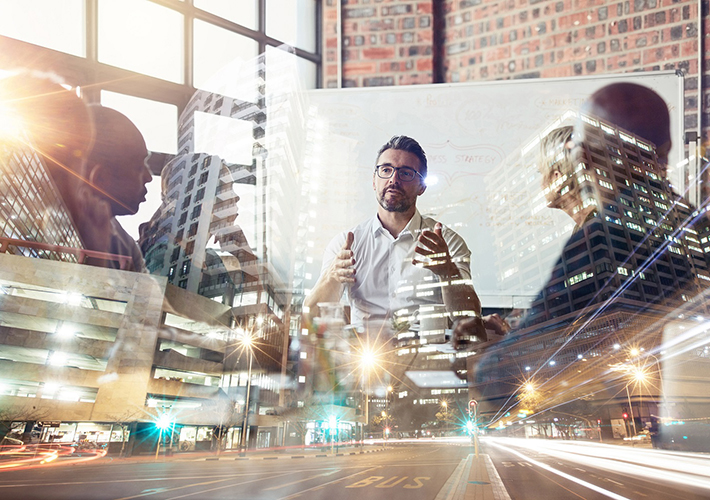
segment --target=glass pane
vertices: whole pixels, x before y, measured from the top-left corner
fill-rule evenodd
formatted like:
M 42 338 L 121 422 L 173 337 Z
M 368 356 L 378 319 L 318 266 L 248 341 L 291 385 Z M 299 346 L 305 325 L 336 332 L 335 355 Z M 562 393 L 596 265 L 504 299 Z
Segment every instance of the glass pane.
M 142 133 L 146 142 L 147 148 L 151 151 L 175 154 L 177 150 L 177 107 L 173 105 L 113 92 L 107 91 L 101 91 L 101 104 L 116 109 L 131 119 Z
M 226 116 L 217 115 L 201 112 L 195 112 L 195 151 L 205 152 L 220 156 L 225 162 L 247 165 L 252 164 L 253 134 L 254 124 L 250 121 L 236 119 Z
M 202 21 L 194 20 L 194 85 L 198 88 L 251 101 L 255 100 L 254 85 L 256 74 L 253 64 L 258 51 L 258 46 L 257 42 L 243 36 L 236 34 Z
M 301 90 L 316 89 L 317 80 L 317 67 L 315 63 L 299 57 L 285 50 L 273 47 L 266 47 L 266 69 L 267 83 L 272 91 L 279 91 L 274 86 L 287 86 L 294 89 Z M 285 87 L 280 90 L 285 91 Z
M 85 29 L 84 0 L 69 0 L 58 2 L 51 0 L 26 0 L 21 2 L 15 1 L 2 1 L 2 14 L 0 18 L 0 34 L 6 36 L 27 42 L 78 56 L 85 57 Z
M 315 89 L 317 85 L 317 65 L 311 61 L 301 58 L 297 58 L 296 64 L 301 85 L 303 89 Z
M 183 83 L 183 16 L 172 10 L 144 0 L 99 0 L 99 28 L 98 57 L 101 62 L 178 83 Z
M 316 18 L 316 0 L 271 0 L 266 6 L 266 31 L 268 36 L 275 38 L 287 44 L 312 52 L 316 50 L 315 24 Z
M 230 0 L 194 0 L 194 6 L 198 8 L 212 13 L 223 18 L 251 29 L 257 30 L 257 9 L 256 0 L 241 0 L 237 2 Z

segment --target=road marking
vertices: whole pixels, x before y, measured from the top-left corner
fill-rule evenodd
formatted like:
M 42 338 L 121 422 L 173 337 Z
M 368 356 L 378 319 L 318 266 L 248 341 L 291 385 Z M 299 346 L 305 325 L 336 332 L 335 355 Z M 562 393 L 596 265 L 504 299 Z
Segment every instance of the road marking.
M 489 478 L 492 482 L 492 489 L 495 500 L 511 500 L 509 495 L 499 475 L 497 470 L 488 454 L 485 454 L 485 463 Z
M 214 491 L 227 488 L 231 488 L 235 486 L 239 486 L 245 484 L 262 480 L 263 479 L 259 479 L 251 481 L 247 481 L 240 483 L 236 483 L 224 486 L 219 487 L 186 494 L 175 497 L 171 497 L 167 500 L 176 500 L 180 498 L 183 498 L 195 495 L 201 495 L 207 492 Z M 281 477 L 287 475 L 292 474 L 292 472 L 276 475 L 275 478 Z
M 140 482 L 167 481 L 177 479 L 205 479 L 209 477 L 219 477 L 234 478 L 244 476 L 263 475 L 265 472 L 254 472 L 252 473 L 226 474 L 207 476 L 180 476 L 149 478 L 125 479 L 98 481 L 82 481 L 64 482 L 42 483 L 26 483 L 0 484 L 0 488 L 6 488 L 48 486 L 61 486 L 78 485 L 101 484 L 121 483 Z
M 339 482 L 346 479 L 371 471 L 375 470 L 379 468 L 379 466 L 376 466 L 344 477 L 312 488 L 309 488 L 285 497 L 281 497 L 281 498 L 277 500 L 285 500 L 297 497 L 307 492 L 312 491 L 318 488 L 321 488 L 328 485 Z
M 346 488 L 361 488 L 370 486 L 374 486 L 376 488 L 391 488 L 398 485 L 408 479 L 410 476 L 395 476 L 385 479 L 385 476 L 371 476 L 344 487 Z M 402 488 L 407 489 L 418 489 L 424 486 L 424 481 L 427 481 L 431 479 L 430 477 L 418 476 L 411 479 L 412 483 L 407 483 L 402 485 Z
M 262 491 L 270 491 L 286 487 L 303 482 L 309 481 L 316 478 L 331 475 L 336 472 L 328 472 L 323 474 L 319 474 L 303 479 L 291 482 L 292 483 L 286 483 L 282 485 L 275 486 L 267 488 Z
M 536 461 L 513 449 L 501 445 L 497 443 L 490 442 L 489 444 L 513 454 L 539 467 L 585 487 L 616 500 L 631 500 L 626 497 L 622 496 L 576 477 L 558 470 L 542 462 Z
M 607 481 L 615 484 L 620 486 L 624 486 L 624 484 L 613 480 L 609 478 L 605 478 L 605 481 Z
M 195 483 L 172 488 L 160 489 L 159 493 L 162 493 L 201 486 L 222 482 L 229 481 L 229 477 L 228 479 L 223 479 L 198 483 Z M 217 488 L 210 489 L 177 497 L 171 497 L 174 498 L 181 498 L 209 491 L 240 485 L 263 480 L 263 478 L 255 479 Z M 157 489 L 152 489 L 147 491 L 145 491 L 139 494 L 127 497 L 123 497 L 115 500 L 130 500 L 136 498 L 145 497 L 150 495 L 154 495 L 158 493 Z M 293 474 L 293 472 L 288 472 L 275 477 L 279 477 L 284 475 Z
M 416 477 L 412 479 L 417 483 L 413 485 L 407 484 L 404 485 L 403 488 L 408 489 L 416 489 L 421 488 L 424 484 L 420 481 L 423 480 L 429 480 L 432 478 L 428 477 Z
M 391 488 L 404 481 L 409 477 L 407 476 L 403 476 L 402 478 L 395 482 L 390 482 L 397 478 L 397 475 L 392 478 L 387 480 L 386 481 L 375 486 L 377 488 Z
M 383 476 L 371 476 L 345 487 L 348 488 L 359 488 L 363 487 L 368 486 L 385 478 Z
M 638 491 L 634 491 L 634 493 L 640 495 L 644 497 L 648 496 L 647 495 Z
M 586 469 L 585 471 L 584 469 L 575 467 L 574 469 L 581 472 L 586 473 Z M 562 465 L 564 464 L 559 464 Z
M 462 477 L 464 477 L 464 473 L 468 474 L 471 464 L 473 455 L 469 454 L 466 459 L 461 459 L 460 463 L 449 477 L 436 496 L 434 500 L 452 500 L 456 494 L 458 489 L 459 489 Z

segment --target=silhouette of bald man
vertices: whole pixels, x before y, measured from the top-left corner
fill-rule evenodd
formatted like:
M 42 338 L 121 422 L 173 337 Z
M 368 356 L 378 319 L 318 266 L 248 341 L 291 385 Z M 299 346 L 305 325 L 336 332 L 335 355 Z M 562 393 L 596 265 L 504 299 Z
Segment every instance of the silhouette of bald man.
M 136 214 L 147 193 L 146 184 L 153 178 L 146 162 L 149 155 L 143 136 L 134 124 L 124 115 L 115 110 L 98 105 L 90 105 L 88 109 L 95 128 L 95 139 L 94 146 L 87 161 L 87 179 L 96 196 L 108 205 L 111 216 L 110 224 L 111 232 L 108 248 L 103 250 L 109 253 L 132 257 L 132 266 L 128 269 L 147 273 L 142 254 L 136 242 L 116 221 L 115 216 Z
M 655 145 L 658 159 L 658 163 L 664 178 L 667 172 L 668 157 L 672 144 L 670 133 L 670 118 L 666 102 L 654 91 L 647 87 L 633 83 L 622 82 L 608 85 L 598 90 L 582 105 L 581 110 L 583 114 L 590 115 L 626 130 L 636 136 L 651 142 Z

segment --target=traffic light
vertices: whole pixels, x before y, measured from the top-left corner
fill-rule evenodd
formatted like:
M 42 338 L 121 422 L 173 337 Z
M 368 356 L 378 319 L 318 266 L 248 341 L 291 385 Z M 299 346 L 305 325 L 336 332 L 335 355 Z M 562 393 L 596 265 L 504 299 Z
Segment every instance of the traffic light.
M 471 415 L 475 414 L 477 405 L 478 404 L 477 401 L 472 399 L 472 400 L 469 401 L 468 410 L 470 415 Z
M 627 420 L 629 416 L 629 415 L 626 411 L 622 413 L 622 416 L 624 420 Z

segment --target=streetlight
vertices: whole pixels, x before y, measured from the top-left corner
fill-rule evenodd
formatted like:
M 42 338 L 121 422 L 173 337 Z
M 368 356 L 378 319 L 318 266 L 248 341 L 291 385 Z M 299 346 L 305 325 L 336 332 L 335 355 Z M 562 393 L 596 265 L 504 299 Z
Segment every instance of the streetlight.
M 162 413 L 158 418 L 155 423 L 155 424 L 159 431 L 159 434 L 156 447 L 156 452 L 155 459 L 157 459 L 159 455 L 160 443 L 161 439 L 163 436 L 163 432 L 166 432 L 171 429 L 174 423 L 171 417 L 166 413 Z M 164 443 L 164 447 L 167 455 L 167 443 Z M 165 439 L 167 442 L 167 433 Z
M 243 348 L 248 351 L 249 355 L 248 369 L 244 415 L 242 430 L 240 438 L 240 456 L 245 456 L 245 452 L 246 436 L 248 424 L 248 416 L 250 401 L 251 376 L 252 372 L 253 352 L 252 348 L 253 346 L 253 339 L 250 333 L 245 332 L 242 337 L 241 342 Z
M 364 446 L 365 432 L 365 426 L 369 426 L 369 400 L 370 372 L 377 364 L 377 355 L 369 346 L 365 346 L 360 355 L 360 365 L 362 369 L 365 380 L 365 422 L 362 428 L 362 439 L 361 446 Z
M 390 394 L 393 390 L 393 386 L 388 385 L 386 395 L 385 410 L 384 414 L 385 418 L 385 425 L 383 429 L 383 438 L 385 441 L 385 446 L 388 439 L 388 434 L 387 432 L 389 420 L 389 404 Z
M 645 371 L 636 367 L 632 375 L 632 380 L 627 383 L 625 387 L 626 392 L 630 410 L 632 421 L 633 430 L 633 434 L 632 438 L 636 436 L 636 428 L 633 407 L 631 402 L 630 395 L 628 387 L 633 382 L 639 383 L 644 381 L 646 377 Z

